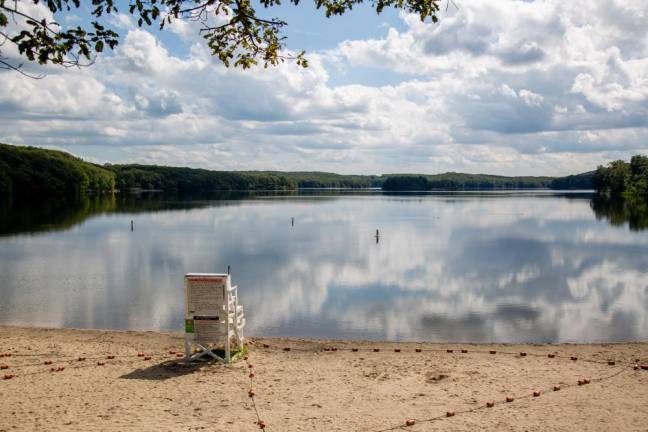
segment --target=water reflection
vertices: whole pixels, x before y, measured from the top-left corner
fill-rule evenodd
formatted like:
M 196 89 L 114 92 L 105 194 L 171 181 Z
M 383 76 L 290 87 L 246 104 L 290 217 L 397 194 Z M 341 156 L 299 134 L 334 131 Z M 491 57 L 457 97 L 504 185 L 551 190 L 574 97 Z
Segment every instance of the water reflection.
M 64 223 L 66 230 L 45 232 L 35 235 L 6 235 L 0 239 L 0 322 L 51 326 L 167 330 L 181 330 L 183 308 L 182 275 L 190 271 L 221 271 L 230 265 L 247 311 L 249 332 L 256 335 L 406 340 L 538 342 L 648 340 L 648 231 L 636 232 L 609 224 L 593 215 L 589 196 L 523 192 L 502 194 L 342 195 L 235 196 L 186 201 L 157 196 L 141 200 L 115 201 L 79 225 Z M 378 227 L 381 235 L 377 245 L 374 236 Z M 135 230 L 130 233 L 130 220 L 134 220 Z
M 638 231 L 648 229 L 648 203 L 634 200 L 613 199 L 597 195 L 593 197 L 591 204 L 597 218 L 605 218 L 613 225 L 618 226 L 628 224 L 629 228 L 634 231 Z

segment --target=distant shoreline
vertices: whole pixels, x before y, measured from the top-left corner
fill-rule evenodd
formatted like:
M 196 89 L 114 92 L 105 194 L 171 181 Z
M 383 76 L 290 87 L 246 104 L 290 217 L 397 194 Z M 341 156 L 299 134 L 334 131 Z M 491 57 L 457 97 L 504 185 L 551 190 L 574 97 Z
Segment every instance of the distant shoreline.
M 250 191 L 271 190 L 280 191 L 328 189 L 381 189 L 385 191 L 478 190 L 531 189 L 573 189 L 592 188 L 593 171 L 564 177 L 538 176 L 510 176 L 449 172 L 434 174 L 404 174 L 400 173 L 372 175 L 341 174 L 317 171 L 221 171 L 184 167 L 134 164 L 107 164 L 101 165 L 88 162 L 64 152 L 34 147 L 0 144 L 0 196 L 52 196 L 56 197 L 82 195 L 91 189 L 95 194 L 110 193 L 116 190 L 194 193 L 221 191 Z

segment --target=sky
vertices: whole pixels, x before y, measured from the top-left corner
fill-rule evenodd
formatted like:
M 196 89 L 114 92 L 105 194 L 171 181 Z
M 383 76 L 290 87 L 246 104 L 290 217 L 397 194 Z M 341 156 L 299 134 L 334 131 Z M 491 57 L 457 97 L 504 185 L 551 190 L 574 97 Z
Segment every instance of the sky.
M 101 55 L 92 67 L 77 69 L 25 65 L 28 71 L 47 73 L 44 79 L 35 80 L 7 71 L 0 72 L 0 142 L 60 149 L 97 163 L 149 163 L 226 170 L 314 170 L 361 174 L 466 172 L 511 175 L 564 175 L 588 171 L 600 164 L 648 152 L 648 4 L 642 0 L 457 0 L 447 8 L 444 0 L 438 23 L 422 22 L 415 16 L 391 9 L 379 15 L 369 6 L 358 7 L 346 15 L 328 19 L 309 2 L 259 11 L 261 16 L 282 18 L 289 23 L 285 31 L 289 51 L 305 49 L 311 66 L 305 70 L 290 61 L 274 68 L 228 69 L 211 56 L 194 23 L 179 20 L 162 33 L 152 28 L 138 28 L 130 15 L 121 13 L 107 19 L 121 35 L 118 49 Z M 65 26 L 85 23 L 83 9 L 57 18 Z M 40 14 L 48 13 L 27 1 L 24 6 Z M 15 55 L 7 44 L 1 47 L 4 56 Z

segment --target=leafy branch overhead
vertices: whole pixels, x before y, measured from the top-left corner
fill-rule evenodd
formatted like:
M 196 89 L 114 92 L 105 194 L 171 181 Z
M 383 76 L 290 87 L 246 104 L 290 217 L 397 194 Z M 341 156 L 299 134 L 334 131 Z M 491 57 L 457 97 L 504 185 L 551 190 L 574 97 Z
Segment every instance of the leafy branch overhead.
M 56 20 L 78 8 L 84 13 L 87 5 L 78 0 L 0 0 L 0 62 L 0 68 L 20 70 L 22 66 L 21 59 L 25 59 L 43 64 L 53 64 L 65 66 L 84 66 L 92 64 L 97 53 L 101 53 L 106 47 L 113 49 L 118 45 L 119 35 L 105 23 L 106 16 L 120 12 L 115 0 L 92 0 L 89 12 L 93 19 L 87 27 L 63 28 Z M 127 12 L 135 17 L 140 27 L 157 25 L 162 30 L 175 20 L 181 19 L 194 21 L 200 24 L 200 33 L 210 48 L 213 55 L 219 58 L 225 65 L 246 68 L 261 63 L 265 66 L 274 65 L 289 59 L 304 67 L 309 65 L 303 51 L 293 55 L 285 52 L 285 38 L 280 31 L 288 24 L 279 18 L 268 18 L 260 16 L 250 0 L 129 0 Z M 440 0 L 368 0 L 379 14 L 387 7 L 398 8 L 418 15 L 422 21 L 429 19 L 436 23 Z M 314 0 L 315 7 L 329 17 L 343 14 L 366 0 Z M 1 51 L 6 44 L 15 44 L 20 58 L 14 59 Z M 281 4 L 279 0 L 258 0 L 255 4 L 266 10 Z M 287 0 L 298 6 L 301 0 Z M 48 10 L 50 18 L 43 17 Z

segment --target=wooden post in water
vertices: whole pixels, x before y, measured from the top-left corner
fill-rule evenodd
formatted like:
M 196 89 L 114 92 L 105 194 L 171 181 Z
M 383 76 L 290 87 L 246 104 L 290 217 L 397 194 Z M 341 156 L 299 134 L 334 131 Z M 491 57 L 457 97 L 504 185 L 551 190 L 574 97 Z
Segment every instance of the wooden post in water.
M 294 226 L 294 217 L 291 217 L 291 226 Z
M 227 274 L 230 275 L 230 265 L 228 265 L 227 268 Z
M 376 244 L 380 243 L 379 242 L 379 240 L 380 234 L 379 236 L 379 231 L 380 230 L 376 229 L 376 233 L 375 236 L 376 240 Z
M 134 229 L 134 223 L 132 219 L 131 222 L 131 233 Z

